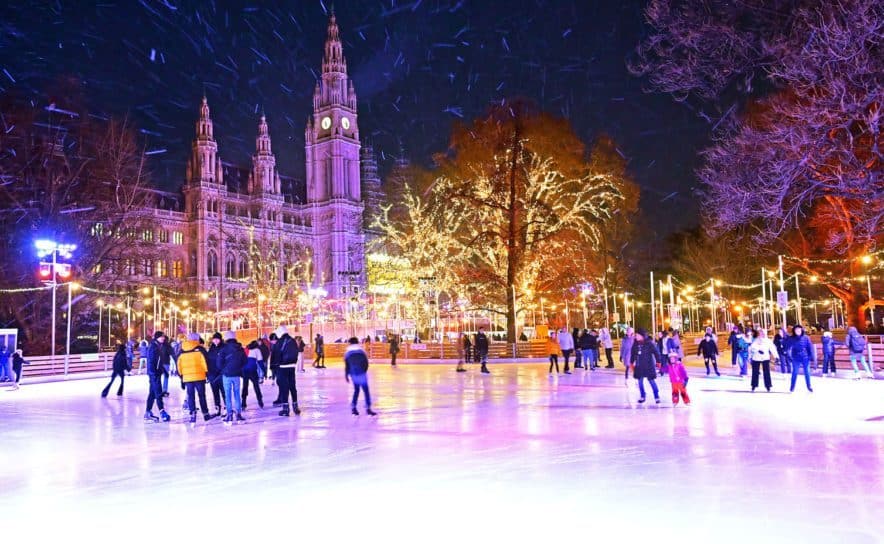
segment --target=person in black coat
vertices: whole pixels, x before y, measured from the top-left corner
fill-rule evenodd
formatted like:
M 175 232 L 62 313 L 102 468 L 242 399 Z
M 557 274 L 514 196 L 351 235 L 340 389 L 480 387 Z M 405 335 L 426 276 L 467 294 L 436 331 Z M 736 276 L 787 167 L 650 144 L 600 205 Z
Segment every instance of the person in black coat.
M 575 363 L 574 368 L 583 368 L 583 363 L 582 350 L 580 344 L 580 332 L 579 328 L 574 327 L 572 331 L 573 344 L 575 347 L 574 353 L 575 357 Z
M 483 327 L 480 327 L 476 336 L 475 347 L 476 358 L 481 364 L 481 372 L 488 374 L 491 372 L 486 368 L 490 344 Z
M 646 398 L 643 380 L 648 379 L 654 394 L 656 403 L 660 404 L 659 392 L 655 380 L 657 376 L 657 363 L 662 364 L 662 356 L 653 338 L 651 338 L 646 330 L 641 328 L 636 330 L 635 337 L 635 341 L 633 345 L 630 360 L 633 367 L 633 377 L 639 381 L 640 400 L 637 402 L 644 403 Z
M 717 365 L 717 357 L 719 354 L 716 341 L 713 335 L 707 333 L 702 341 L 698 344 L 697 356 L 703 355 L 706 369 L 706 375 L 710 376 L 710 363 L 713 365 L 716 375 L 720 377 L 720 375 Z
M 147 367 L 150 386 L 146 404 L 145 421 L 157 422 L 161 418 L 165 422 L 170 421 L 170 417 L 164 408 L 163 400 L 162 377 L 171 360 L 172 353 L 165 334 L 158 330 L 154 335 L 154 339 L 148 348 Z M 155 402 L 160 411 L 160 418 L 153 415 L 152 409 Z
M 281 326 L 275 331 L 278 339 L 272 350 L 271 357 L 271 362 L 278 365 L 278 377 L 277 382 L 280 392 L 280 397 L 276 400 L 281 401 L 283 407 L 279 415 L 285 417 L 290 416 L 289 405 L 289 395 L 292 399 L 292 410 L 297 416 L 301 413 L 298 403 L 296 384 L 296 370 L 299 354 L 298 346 L 295 341 L 289 334 L 286 326 Z
M 222 349 L 222 336 L 219 332 L 215 332 L 211 338 L 210 345 L 207 355 L 207 377 L 212 393 L 214 404 L 216 408 L 216 417 L 221 416 L 221 407 L 223 401 L 226 406 L 225 393 L 223 389 L 223 380 L 221 370 L 221 362 L 220 358 Z
M 120 384 L 117 392 L 117 396 L 122 396 L 124 387 L 124 378 L 127 370 L 131 370 L 130 360 L 127 356 L 127 350 L 125 345 L 118 344 L 112 365 L 112 376 L 110 381 L 101 393 L 101 398 L 106 398 L 117 376 L 120 378 Z

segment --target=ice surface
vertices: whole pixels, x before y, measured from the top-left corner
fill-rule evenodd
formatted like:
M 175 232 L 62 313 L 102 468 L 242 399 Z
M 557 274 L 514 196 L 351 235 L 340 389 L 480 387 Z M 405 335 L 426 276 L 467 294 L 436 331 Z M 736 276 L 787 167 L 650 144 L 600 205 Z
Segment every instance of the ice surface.
M 659 380 L 663 404 L 638 405 L 634 380 L 626 388 L 621 370 L 548 376 L 545 364 L 493 364 L 491 376 L 482 376 L 475 367 L 459 375 L 451 365 L 414 364 L 397 367 L 375 364 L 369 374 L 379 418 L 349 415 L 350 388 L 339 365 L 298 375 L 303 416 L 280 419 L 272 409 L 256 410 L 251 396 L 246 425 L 225 427 L 217 420 L 192 426 L 183 422 L 182 391 L 170 381 L 172 424 L 143 424 L 147 379 L 143 375 L 128 378 L 124 397 L 99 398 L 105 380 L 86 380 L 23 386 L 19 391 L 0 390 L 0 517 L 4 538 L 35 542 L 88 534 L 91 541 L 181 541 L 185 538 L 344 542 L 548 542 L 765 542 L 878 542 L 884 534 L 884 382 L 815 378 L 815 392 L 788 394 L 784 376 L 774 375 L 774 393 L 748 393 L 748 382 L 732 376 L 709 379 L 695 373 L 689 384 L 693 405 L 672 407 L 667 380 Z M 269 405 L 277 390 L 267 382 L 263 388 Z

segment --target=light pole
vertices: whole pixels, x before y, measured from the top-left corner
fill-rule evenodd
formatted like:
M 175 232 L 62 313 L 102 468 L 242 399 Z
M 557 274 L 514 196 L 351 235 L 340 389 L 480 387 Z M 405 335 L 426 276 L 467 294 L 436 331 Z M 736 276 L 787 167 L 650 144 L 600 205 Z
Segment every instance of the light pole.
M 97 350 L 100 354 L 100 349 L 102 330 L 102 311 L 104 304 L 103 299 L 99 299 L 95 302 L 99 308 L 98 325 L 97 346 Z
M 56 347 L 56 294 L 57 290 L 58 276 L 66 277 L 70 275 L 70 268 L 68 264 L 60 267 L 57 261 L 58 255 L 70 260 L 73 251 L 78 247 L 73 244 L 60 244 L 54 241 L 46 240 L 37 240 L 34 245 L 38 251 L 38 257 L 52 256 L 51 268 L 50 269 L 52 292 L 52 309 L 51 354 L 54 358 Z
M 72 297 L 72 290 L 77 288 L 80 286 L 74 282 L 69 282 L 68 285 L 67 310 L 67 321 L 66 344 L 66 349 L 64 365 L 64 374 L 66 377 L 68 373 L 71 341 L 71 331 Z

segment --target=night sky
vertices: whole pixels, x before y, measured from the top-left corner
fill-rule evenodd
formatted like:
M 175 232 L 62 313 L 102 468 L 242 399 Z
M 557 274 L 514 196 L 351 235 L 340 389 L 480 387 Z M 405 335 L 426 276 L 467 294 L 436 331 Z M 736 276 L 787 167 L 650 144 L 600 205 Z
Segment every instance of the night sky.
M 358 95 L 361 136 L 374 144 L 384 172 L 402 147 L 409 160 L 428 165 L 432 153 L 445 149 L 452 122 L 479 117 L 493 100 L 517 96 L 529 97 L 547 111 L 567 117 L 586 144 L 602 131 L 614 137 L 643 191 L 642 206 L 651 221 L 665 232 L 697 224 L 693 169 L 708 135 L 708 125 L 694 112 L 666 96 L 642 92 L 645 82 L 629 75 L 625 61 L 645 32 L 642 1 L 522 1 L 420 0 L 414 1 L 337 1 L 335 6 L 349 68 Z M 176 190 L 182 183 L 200 97 L 206 89 L 222 160 L 248 165 L 260 112 L 265 109 L 281 173 L 303 178 L 304 128 L 321 62 L 329 5 L 318 1 L 264 2 L 151 0 L 108 2 L 38 2 L 13 0 L 0 7 L 0 92 L 14 91 L 44 105 L 54 82 L 72 77 L 79 81 L 93 111 L 115 116 L 129 115 L 147 136 L 157 185 Z M 61 108 L 65 98 L 54 97 Z

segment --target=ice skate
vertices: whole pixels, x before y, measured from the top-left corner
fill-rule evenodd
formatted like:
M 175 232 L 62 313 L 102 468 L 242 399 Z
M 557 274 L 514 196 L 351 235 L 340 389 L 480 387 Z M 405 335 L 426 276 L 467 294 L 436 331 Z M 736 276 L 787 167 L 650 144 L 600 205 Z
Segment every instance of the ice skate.
M 149 411 L 146 411 L 144 417 L 144 421 L 154 423 L 159 421 L 159 418 Z
M 358 410 L 355 407 L 351 409 L 351 414 L 355 416 L 359 416 L 360 415 Z
M 189 422 L 192 424 L 196 423 L 197 415 L 196 417 L 196 412 L 191 412 Z
M 235 418 L 236 422 L 239 423 L 245 423 L 246 420 L 245 419 L 240 412 L 237 412 Z
M 369 408 L 369 409 L 366 410 L 367 415 L 372 416 L 377 416 L 378 414 Z
M 231 426 L 233 422 L 233 418 L 232 415 L 228 414 L 225 418 L 223 422 L 224 425 L 227 426 Z
M 301 413 L 301 412 L 297 405 L 294 405 L 293 409 L 293 413 L 296 415 L 300 415 Z
M 168 413 L 164 410 L 161 410 L 160 414 L 160 418 L 161 418 L 163 422 L 168 422 L 172 419 L 171 418 Z
M 288 405 L 285 405 L 278 415 L 282 417 L 289 417 L 290 415 L 289 409 Z

